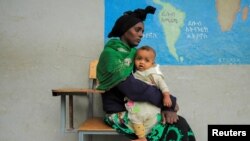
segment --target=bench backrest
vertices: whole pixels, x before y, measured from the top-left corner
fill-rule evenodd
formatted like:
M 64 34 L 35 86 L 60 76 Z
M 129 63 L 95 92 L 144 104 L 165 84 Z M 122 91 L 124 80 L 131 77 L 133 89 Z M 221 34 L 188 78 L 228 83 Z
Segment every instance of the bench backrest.
M 95 89 L 96 86 L 98 81 L 97 80 L 96 74 L 96 70 L 98 62 L 98 60 L 92 60 L 89 65 L 89 88 L 91 89 Z M 93 105 L 94 99 L 93 94 L 89 94 L 88 96 L 89 100 L 89 104 L 88 108 L 89 106 L 88 113 L 88 117 L 93 117 L 93 107 L 94 103 Z
M 89 78 L 92 79 L 96 79 L 96 70 L 98 62 L 98 60 L 94 60 L 90 62 L 89 69 Z

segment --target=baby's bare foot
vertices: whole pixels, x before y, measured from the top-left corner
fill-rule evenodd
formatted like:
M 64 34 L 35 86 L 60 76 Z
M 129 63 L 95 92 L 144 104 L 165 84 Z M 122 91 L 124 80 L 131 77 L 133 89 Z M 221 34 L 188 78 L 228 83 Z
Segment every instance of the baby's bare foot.
M 130 140 L 133 141 L 147 141 L 147 139 L 145 138 L 138 138 L 140 139 Z

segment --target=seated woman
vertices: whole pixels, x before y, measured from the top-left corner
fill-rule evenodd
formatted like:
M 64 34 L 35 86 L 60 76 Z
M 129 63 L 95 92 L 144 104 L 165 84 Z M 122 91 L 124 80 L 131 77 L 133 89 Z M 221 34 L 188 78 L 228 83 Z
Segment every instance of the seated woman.
M 122 16 L 118 18 L 108 37 L 111 38 L 105 45 L 104 49 L 101 53 L 97 67 L 97 76 L 99 83 L 97 89 L 106 91 L 102 96 L 103 108 L 106 113 L 104 121 L 118 132 L 125 135 L 129 138 L 135 141 L 139 141 L 139 140 L 134 131 L 128 118 L 128 114 L 126 110 L 124 98 L 126 97 L 134 101 L 139 101 L 148 102 L 162 109 L 162 115 L 157 115 L 157 124 L 152 128 L 150 134 L 149 132 L 144 140 L 153 141 L 165 141 L 170 140 L 191 141 L 195 141 L 194 135 L 189 125 L 183 117 L 177 115 L 178 106 L 176 103 L 176 98 L 171 95 L 172 106 L 169 108 L 163 106 L 162 98 L 162 94 L 158 88 L 134 78 L 132 74 L 134 67 L 134 59 L 136 51 L 136 46 L 140 43 L 144 30 L 144 24 L 143 22 L 146 18 L 147 14 L 154 14 L 156 8 L 149 6 L 144 9 L 138 9 L 126 12 Z

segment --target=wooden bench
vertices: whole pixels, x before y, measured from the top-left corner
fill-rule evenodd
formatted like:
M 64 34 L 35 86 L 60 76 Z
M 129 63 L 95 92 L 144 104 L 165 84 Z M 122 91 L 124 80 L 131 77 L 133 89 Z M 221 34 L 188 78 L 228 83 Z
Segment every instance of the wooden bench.
M 93 114 L 93 94 L 102 94 L 103 92 L 104 91 L 99 91 L 94 89 L 97 83 L 96 76 L 96 67 L 98 62 L 99 61 L 95 60 L 90 62 L 89 69 L 89 88 L 85 89 L 81 88 L 66 88 L 52 89 L 52 95 L 55 96 L 60 96 L 61 98 L 61 130 L 64 132 L 76 132 L 78 133 L 79 141 L 85 141 L 85 135 L 89 135 L 89 141 L 93 140 L 91 135 L 118 135 L 118 133 L 113 129 L 107 125 L 103 122 L 103 117 L 95 117 Z M 85 120 L 83 122 L 77 129 L 74 128 L 73 113 L 73 96 L 77 96 L 75 95 L 86 96 L 88 99 L 88 109 L 87 114 L 88 112 L 88 118 Z M 68 104 L 69 124 L 67 129 L 66 125 L 66 96 L 68 96 Z

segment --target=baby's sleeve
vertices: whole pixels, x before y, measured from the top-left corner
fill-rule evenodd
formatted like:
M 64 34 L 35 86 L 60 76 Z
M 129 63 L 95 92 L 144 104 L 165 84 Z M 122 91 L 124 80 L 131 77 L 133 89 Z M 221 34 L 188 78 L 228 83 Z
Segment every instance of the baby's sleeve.
M 162 91 L 160 92 L 169 92 L 169 88 L 167 84 L 164 79 L 164 77 L 158 74 L 153 74 L 153 76 L 158 88 Z

